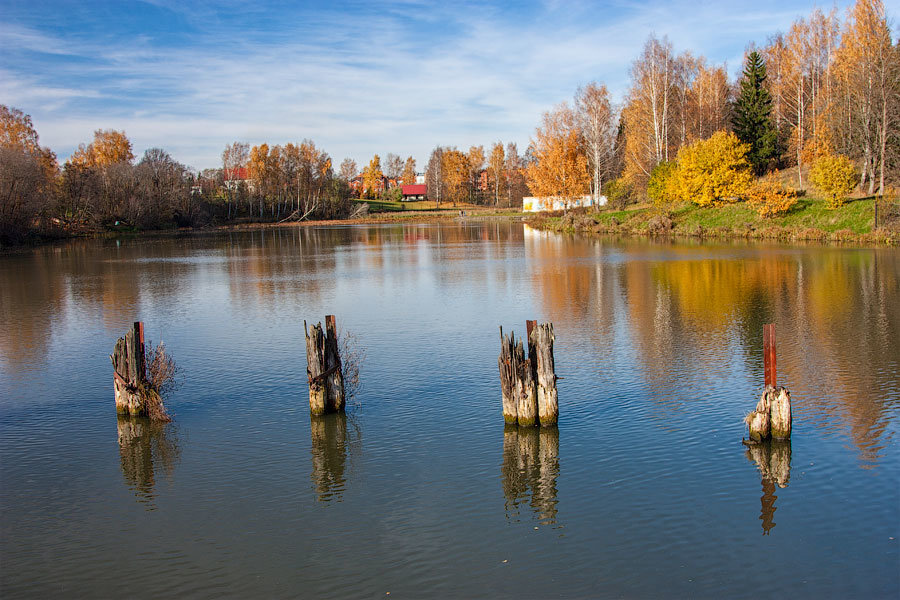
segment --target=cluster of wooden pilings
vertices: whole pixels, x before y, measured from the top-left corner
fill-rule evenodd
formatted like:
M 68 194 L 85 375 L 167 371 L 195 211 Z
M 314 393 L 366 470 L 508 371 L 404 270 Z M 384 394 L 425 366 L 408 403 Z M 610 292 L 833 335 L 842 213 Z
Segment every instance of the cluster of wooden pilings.
M 792 414 L 790 392 L 785 388 L 777 385 L 775 333 L 774 324 L 766 324 L 763 330 L 764 352 L 764 376 L 765 388 L 758 402 L 755 410 L 746 417 L 749 431 L 749 443 L 759 443 L 770 438 L 777 440 L 785 440 L 790 439 L 792 427 Z
M 147 416 L 146 394 L 147 388 L 145 352 L 144 327 L 143 322 L 134 322 L 133 326 L 124 337 L 117 340 L 113 353 L 110 357 L 114 370 L 114 384 L 116 409 L 119 414 L 134 416 Z
M 498 359 L 504 420 L 507 424 L 525 427 L 555 425 L 558 420 L 558 397 L 553 348 L 555 338 L 552 323 L 537 324 L 533 319 L 526 322 L 527 347 L 513 332 L 506 336 L 500 327 L 501 351 Z M 311 327 L 304 321 L 306 344 L 310 414 L 315 415 L 343 412 L 346 404 L 342 366 L 335 316 L 326 314 L 324 331 L 321 322 Z M 148 386 L 143 322 L 137 321 L 124 337 L 118 339 L 110 359 L 114 369 L 114 388 L 116 409 L 119 414 L 131 416 L 148 416 L 148 396 L 153 390 Z M 787 389 L 777 385 L 774 324 L 766 324 L 764 328 L 764 356 L 765 388 L 754 410 L 746 418 L 750 435 L 747 444 L 757 444 L 769 439 L 790 440 L 792 425 L 791 397 Z
M 312 415 L 320 415 L 328 413 L 345 411 L 345 403 L 344 382 L 335 319 L 335 315 L 326 315 L 326 328 L 323 332 L 321 322 L 310 328 L 304 323 L 306 337 L 307 367 L 310 411 Z
M 544 426 L 556 425 L 558 418 L 558 398 L 553 350 L 554 336 L 552 323 L 538 324 L 530 319 L 526 324 L 528 343 L 527 352 L 522 340 L 516 341 L 514 331 L 507 336 L 500 327 L 501 351 L 498 361 L 501 385 L 503 417 L 506 423 L 527 427 L 539 425 Z

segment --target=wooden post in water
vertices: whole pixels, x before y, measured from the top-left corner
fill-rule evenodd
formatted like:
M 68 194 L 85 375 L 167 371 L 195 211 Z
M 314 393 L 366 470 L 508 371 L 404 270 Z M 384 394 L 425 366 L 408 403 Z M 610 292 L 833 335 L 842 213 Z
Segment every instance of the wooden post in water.
M 777 385 L 775 331 L 774 324 L 766 324 L 763 329 L 764 377 L 765 388 L 754 411 L 747 415 L 745 420 L 748 425 L 750 439 L 749 444 L 759 443 L 771 437 L 777 440 L 785 440 L 790 439 L 792 427 L 792 415 L 790 393 L 786 388 Z
M 339 412 L 345 409 L 345 397 L 341 358 L 339 352 L 335 315 L 326 315 L 325 365 L 326 371 L 330 373 L 326 380 L 326 408 L 328 412 Z
M 517 423 L 518 411 L 518 405 L 515 393 L 515 382 L 517 375 L 517 370 L 515 364 L 515 342 L 514 333 L 509 336 L 505 336 L 500 326 L 501 346 L 501 351 L 498 361 L 500 375 L 502 399 L 502 410 L 505 423 L 514 425 Z
M 325 359 L 325 336 L 320 323 L 308 329 L 304 319 L 304 326 L 306 339 L 307 368 L 309 392 L 309 405 L 311 414 L 316 415 L 325 414 L 326 410 Z
M 554 335 L 552 323 L 544 323 L 533 329 L 529 334 L 529 342 L 531 359 L 536 381 L 540 425 L 556 425 L 558 418 L 558 407 L 557 378 L 555 374 L 555 364 L 553 352 Z
M 114 370 L 114 389 L 116 409 L 119 414 L 135 416 L 147 416 L 147 410 L 144 392 L 146 380 L 144 329 L 143 322 L 134 322 L 133 326 L 124 337 L 117 340 L 113 353 L 110 357 Z
M 345 402 L 342 368 L 337 339 L 335 320 L 334 315 L 327 315 L 326 320 L 327 335 L 320 323 L 310 328 L 304 323 L 306 342 L 307 366 L 310 411 L 312 415 L 321 415 L 327 412 L 338 412 L 344 410 Z
M 506 336 L 500 327 L 501 343 L 501 351 L 498 361 L 501 383 L 502 407 L 505 423 L 528 427 L 538 425 L 552 425 L 557 422 L 558 408 L 552 345 L 553 341 L 552 324 L 546 324 L 538 326 L 536 321 L 529 320 L 525 322 L 529 342 L 527 352 L 522 340 L 516 341 L 514 333 Z
M 790 394 L 786 388 L 782 387 L 778 387 L 773 389 L 771 393 L 772 399 L 770 403 L 770 432 L 773 439 L 778 440 L 787 440 L 791 438 L 792 422 L 792 414 Z
M 519 340 L 515 348 L 515 363 L 517 371 L 514 392 L 517 399 L 517 421 L 520 426 L 528 427 L 538 425 L 538 407 L 532 361 L 526 358 L 523 342 Z

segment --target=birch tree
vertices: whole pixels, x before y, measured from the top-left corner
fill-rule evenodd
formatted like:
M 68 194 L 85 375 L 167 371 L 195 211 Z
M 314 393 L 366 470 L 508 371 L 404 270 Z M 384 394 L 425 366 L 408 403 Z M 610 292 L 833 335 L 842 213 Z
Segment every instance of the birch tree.
M 614 154 L 615 134 L 615 119 L 606 86 L 593 82 L 577 91 L 575 99 L 576 113 L 584 142 L 591 175 L 591 193 L 595 204 L 599 202 L 602 191 L 602 183 L 608 171 L 610 161 Z
M 502 142 L 498 142 L 492 145 L 491 153 L 488 159 L 487 168 L 491 186 L 494 193 L 494 205 L 499 207 L 499 199 L 504 177 L 505 158 L 504 146 Z

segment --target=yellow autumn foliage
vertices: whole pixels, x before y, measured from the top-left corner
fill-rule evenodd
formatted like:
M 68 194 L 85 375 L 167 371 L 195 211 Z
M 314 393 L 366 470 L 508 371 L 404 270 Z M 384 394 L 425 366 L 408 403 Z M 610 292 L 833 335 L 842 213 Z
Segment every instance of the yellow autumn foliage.
M 839 208 L 843 203 L 846 196 L 855 187 L 858 180 L 858 174 L 853 164 L 845 155 L 822 155 L 814 162 L 810 172 L 810 179 L 814 186 L 827 197 L 830 208 Z
M 535 196 L 564 198 L 567 203 L 575 198 L 588 193 L 590 184 L 590 174 L 575 114 L 566 104 L 562 103 L 549 112 L 544 113 L 542 126 L 537 128 L 532 145 L 535 160 L 525 169 L 529 188 Z
M 109 130 L 95 130 L 94 139 L 89 145 L 80 144 L 76 151 L 71 155 L 69 162 L 74 165 L 86 167 L 105 167 L 122 162 L 131 162 L 135 158 L 132 149 L 132 144 L 123 131 Z
M 745 200 L 756 209 L 761 217 L 768 218 L 784 214 L 791 210 L 797 203 L 796 191 L 786 187 L 774 177 L 756 181 L 750 185 L 744 195 Z
M 740 142 L 733 133 L 719 131 L 707 139 L 698 141 L 681 149 L 678 154 L 678 166 L 673 183 L 674 192 L 679 199 L 692 202 L 702 207 L 724 205 L 743 195 L 754 179 L 746 156 L 749 146 Z

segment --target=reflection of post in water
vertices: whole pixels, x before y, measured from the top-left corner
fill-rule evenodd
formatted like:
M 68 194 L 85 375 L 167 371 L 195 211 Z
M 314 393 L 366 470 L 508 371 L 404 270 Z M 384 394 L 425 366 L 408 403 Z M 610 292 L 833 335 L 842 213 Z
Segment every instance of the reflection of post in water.
M 773 519 L 777 497 L 775 493 L 776 487 L 786 488 L 790 479 L 791 459 L 791 440 L 779 440 L 769 439 L 760 443 L 748 445 L 745 455 L 748 459 L 756 463 L 761 475 L 763 494 L 761 498 L 761 518 L 764 535 L 768 535 L 770 531 L 776 524 Z
M 118 438 L 122 471 L 127 483 L 142 501 L 153 501 L 156 476 L 162 473 L 170 477 L 180 456 L 180 449 L 172 432 L 173 428 L 171 424 L 152 421 L 145 417 L 131 417 L 119 415 L 117 420 Z
M 559 473 L 559 433 L 557 427 L 525 428 L 507 424 L 504 429 L 503 458 L 501 469 L 502 483 L 508 517 L 518 515 L 518 506 L 531 490 L 530 506 L 539 519 L 546 524 L 556 523 L 557 511 L 557 480 Z
M 344 490 L 346 478 L 345 473 L 347 459 L 348 443 L 347 417 L 344 412 L 339 412 L 320 415 L 310 415 L 312 471 L 311 477 L 320 501 L 340 500 Z

